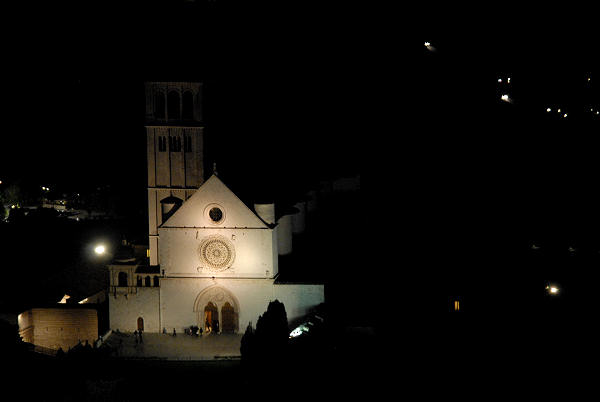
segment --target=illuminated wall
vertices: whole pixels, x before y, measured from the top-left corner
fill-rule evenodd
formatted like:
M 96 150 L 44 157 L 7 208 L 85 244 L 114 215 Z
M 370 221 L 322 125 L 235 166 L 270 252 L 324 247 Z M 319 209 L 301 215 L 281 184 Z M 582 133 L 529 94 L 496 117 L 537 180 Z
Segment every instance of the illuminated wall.
M 19 327 L 19 332 L 24 341 L 40 346 L 57 350 L 59 347 L 66 351 L 80 342 L 93 344 L 98 339 L 98 324 L 97 311 L 93 309 L 69 308 L 36 308 L 27 311 L 19 315 L 18 321 Z
M 150 260 L 151 266 L 160 264 L 158 251 L 157 228 L 162 222 L 161 200 L 172 195 L 184 201 L 204 182 L 203 158 L 204 136 L 202 109 L 202 82 L 146 82 L 146 116 L 148 199 Z
M 156 287 L 135 287 L 135 292 L 130 294 L 125 294 L 109 295 L 109 309 L 110 325 L 111 329 L 128 332 L 132 332 L 137 330 L 137 321 L 140 316 L 144 322 L 144 331 L 149 332 L 160 332 L 159 313 L 159 296 L 160 288 Z
M 179 332 L 192 325 L 202 326 L 204 306 L 206 300 L 210 300 L 219 307 L 229 294 L 235 301 L 236 312 L 238 316 L 238 332 L 243 332 L 250 321 L 254 327 L 260 314 L 264 314 L 270 302 L 276 299 L 284 303 L 289 322 L 297 321 L 309 312 L 310 308 L 324 302 L 324 285 L 286 284 L 274 284 L 272 279 L 230 279 L 218 278 L 214 280 L 205 278 L 164 278 L 161 283 L 161 314 L 164 326 L 170 334 L 174 328 Z M 217 293 L 212 299 L 208 298 L 198 305 L 198 298 L 205 291 L 212 287 L 222 289 L 225 296 L 221 296 Z
M 161 268 L 167 276 L 247 278 L 272 278 L 278 274 L 278 247 L 276 231 L 264 222 L 226 187 L 217 176 L 213 175 L 171 217 L 158 228 L 159 240 L 159 257 Z M 211 210 L 218 210 L 218 220 L 212 219 L 210 215 Z M 225 254 L 230 256 L 228 262 L 223 259 Z M 210 241 L 214 242 L 203 249 L 204 245 Z

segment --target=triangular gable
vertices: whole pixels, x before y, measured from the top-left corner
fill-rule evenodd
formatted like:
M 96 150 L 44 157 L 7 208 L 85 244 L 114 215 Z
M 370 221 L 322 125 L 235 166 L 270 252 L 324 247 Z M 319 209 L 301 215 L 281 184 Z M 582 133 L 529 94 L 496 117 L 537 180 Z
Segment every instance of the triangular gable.
M 214 228 L 221 227 L 230 228 L 234 227 L 241 228 L 269 228 L 266 224 L 233 193 L 217 176 L 213 174 L 188 200 L 184 202 L 178 210 L 165 222 L 159 227 L 207 227 Z M 208 212 L 212 207 L 217 207 L 221 209 L 224 214 L 224 218 L 221 223 L 215 224 L 209 217 Z

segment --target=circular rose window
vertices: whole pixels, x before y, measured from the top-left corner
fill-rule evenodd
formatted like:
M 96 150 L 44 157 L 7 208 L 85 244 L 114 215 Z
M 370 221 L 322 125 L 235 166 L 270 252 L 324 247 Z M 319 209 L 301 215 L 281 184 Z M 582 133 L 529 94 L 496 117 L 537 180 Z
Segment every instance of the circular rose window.
M 198 251 L 200 259 L 203 265 L 210 270 L 219 271 L 229 268 L 233 263 L 235 255 L 233 244 L 223 236 L 216 235 L 214 236 L 210 236 L 201 241 Z
M 223 217 L 223 213 L 221 209 L 217 207 L 214 207 L 209 210 L 209 216 L 212 221 L 216 223 L 221 221 Z

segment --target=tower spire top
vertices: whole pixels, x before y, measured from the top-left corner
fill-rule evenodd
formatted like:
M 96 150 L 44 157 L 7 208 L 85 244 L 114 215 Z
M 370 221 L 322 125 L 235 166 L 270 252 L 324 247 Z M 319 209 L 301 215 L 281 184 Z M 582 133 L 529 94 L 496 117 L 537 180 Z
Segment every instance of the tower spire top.
M 218 175 L 217 170 L 217 163 L 215 162 L 213 162 L 213 173 L 214 175 Z

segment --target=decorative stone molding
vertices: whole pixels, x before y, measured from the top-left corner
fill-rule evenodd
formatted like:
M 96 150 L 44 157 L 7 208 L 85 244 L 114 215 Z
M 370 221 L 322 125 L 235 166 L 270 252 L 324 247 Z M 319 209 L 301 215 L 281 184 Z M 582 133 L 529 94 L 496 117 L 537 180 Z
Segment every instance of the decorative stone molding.
M 225 237 L 220 235 L 212 235 L 204 238 L 200 243 L 198 249 L 198 253 L 202 268 L 212 272 L 218 272 L 223 271 L 231 267 L 235 259 L 235 249 L 233 243 Z
M 204 311 L 209 302 L 213 304 L 217 309 L 219 315 L 218 319 L 221 320 L 221 324 L 223 324 L 223 319 L 222 315 L 223 311 L 223 307 L 227 305 L 233 308 L 233 329 L 236 333 L 239 329 L 239 302 L 232 292 L 218 285 L 212 285 L 200 292 L 194 303 L 193 311 L 196 312 L 197 318 L 198 326 L 203 327 L 204 325 Z

